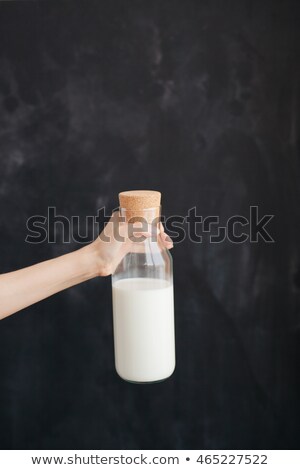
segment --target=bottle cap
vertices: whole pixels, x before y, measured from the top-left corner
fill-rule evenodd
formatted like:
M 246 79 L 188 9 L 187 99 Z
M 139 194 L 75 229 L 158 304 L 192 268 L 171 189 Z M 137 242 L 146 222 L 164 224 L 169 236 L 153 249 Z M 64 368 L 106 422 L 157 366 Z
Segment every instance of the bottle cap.
M 152 223 L 154 219 L 158 219 L 160 214 L 160 210 L 161 194 L 159 191 L 145 190 L 133 190 L 119 193 L 119 201 L 122 215 L 125 215 L 127 222 L 133 223 L 138 220 L 142 218 L 146 219 L 148 223 Z M 122 214 L 122 209 L 126 210 Z

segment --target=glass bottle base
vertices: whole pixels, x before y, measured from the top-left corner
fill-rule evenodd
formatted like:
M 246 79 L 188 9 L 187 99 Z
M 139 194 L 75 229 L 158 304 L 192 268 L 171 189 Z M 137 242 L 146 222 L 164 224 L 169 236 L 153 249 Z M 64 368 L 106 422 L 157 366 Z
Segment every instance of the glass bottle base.
M 117 372 L 117 375 L 124 381 L 128 383 L 134 384 L 145 385 L 149 385 L 163 382 L 167 380 L 173 375 L 175 368 L 174 369 L 171 374 L 161 379 L 150 381 L 136 381 L 128 379 L 123 377 Z

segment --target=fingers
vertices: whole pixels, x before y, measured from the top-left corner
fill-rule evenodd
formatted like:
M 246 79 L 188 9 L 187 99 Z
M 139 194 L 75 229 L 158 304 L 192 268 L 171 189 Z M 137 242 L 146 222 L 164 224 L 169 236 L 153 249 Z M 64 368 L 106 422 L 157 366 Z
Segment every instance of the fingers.
M 147 231 L 139 232 L 141 231 L 137 232 L 133 231 L 132 234 L 132 236 L 128 237 L 131 239 L 132 237 L 137 238 L 150 238 L 152 234 L 151 233 L 150 231 L 146 232 Z
M 171 238 L 165 233 L 163 225 L 161 221 L 159 225 L 160 235 L 161 239 L 164 245 L 167 249 L 170 249 L 174 247 L 173 242 Z
M 114 211 L 108 223 L 105 228 L 104 233 L 113 238 L 115 234 L 124 238 L 124 240 L 132 240 L 132 238 L 150 238 L 153 234 L 153 230 L 150 226 L 146 227 L 140 227 L 138 223 L 129 230 L 128 223 L 124 222 L 120 215 L 119 211 Z M 157 233 L 161 240 L 164 246 L 168 249 L 173 248 L 173 242 L 171 238 L 165 233 L 163 224 L 160 222 L 158 226 Z
M 167 249 L 169 249 L 173 248 L 173 242 L 169 236 L 164 232 L 161 232 L 160 235 L 160 237 L 164 245 Z
M 174 245 L 172 239 L 165 233 L 163 224 L 161 222 L 157 230 L 157 234 L 160 238 L 164 246 L 168 249 L 172 249 Z M 134 232 L 133 235 L 138 238 L 141 237 L 148 238 L 152 236 L 153 236 L 153 230 L 152 232 L 150 228 L 149 231 L 138 232 Z

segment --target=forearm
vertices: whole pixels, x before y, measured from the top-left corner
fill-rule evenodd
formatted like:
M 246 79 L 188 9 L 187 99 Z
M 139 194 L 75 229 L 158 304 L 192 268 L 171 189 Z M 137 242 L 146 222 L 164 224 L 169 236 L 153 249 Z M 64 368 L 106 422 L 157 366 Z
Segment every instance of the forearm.
M 90 245 L 74 252 L 10 273 L 0 275 L 0 320 L 26 307 L 63 290 L 99 275 L 99 265 L 97 262 L 97 253 L 94 252 L 93 245 Z

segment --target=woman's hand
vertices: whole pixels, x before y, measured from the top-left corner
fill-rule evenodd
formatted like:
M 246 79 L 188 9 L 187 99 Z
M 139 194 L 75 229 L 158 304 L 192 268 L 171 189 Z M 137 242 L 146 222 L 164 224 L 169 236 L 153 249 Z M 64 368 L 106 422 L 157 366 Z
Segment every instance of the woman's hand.
M 131 237 L 152 237 L 150 231 L 141 231 L 141 227 L 134 225 L 137 231 L 131 229 L 132 233 L 130 233 L 130 229 L 127 223 L 120 220 L 120 216 L 118 211 L 114 212 L 114 213 L 102 232 L 93 243 L 81 249 L 89 258 L 91 263 L 91 271 L 96 272 L 98 276 L 104 276 L 111 275 L 121 260 L 130 249 L 132 242 Z M 170 237 L 164 232 L 164 228 L 162 223 L 160 222 L 157 235 L 160 239 L 160 241 L 167 249 L 171 249 L 173 247 L 173 243 Z

